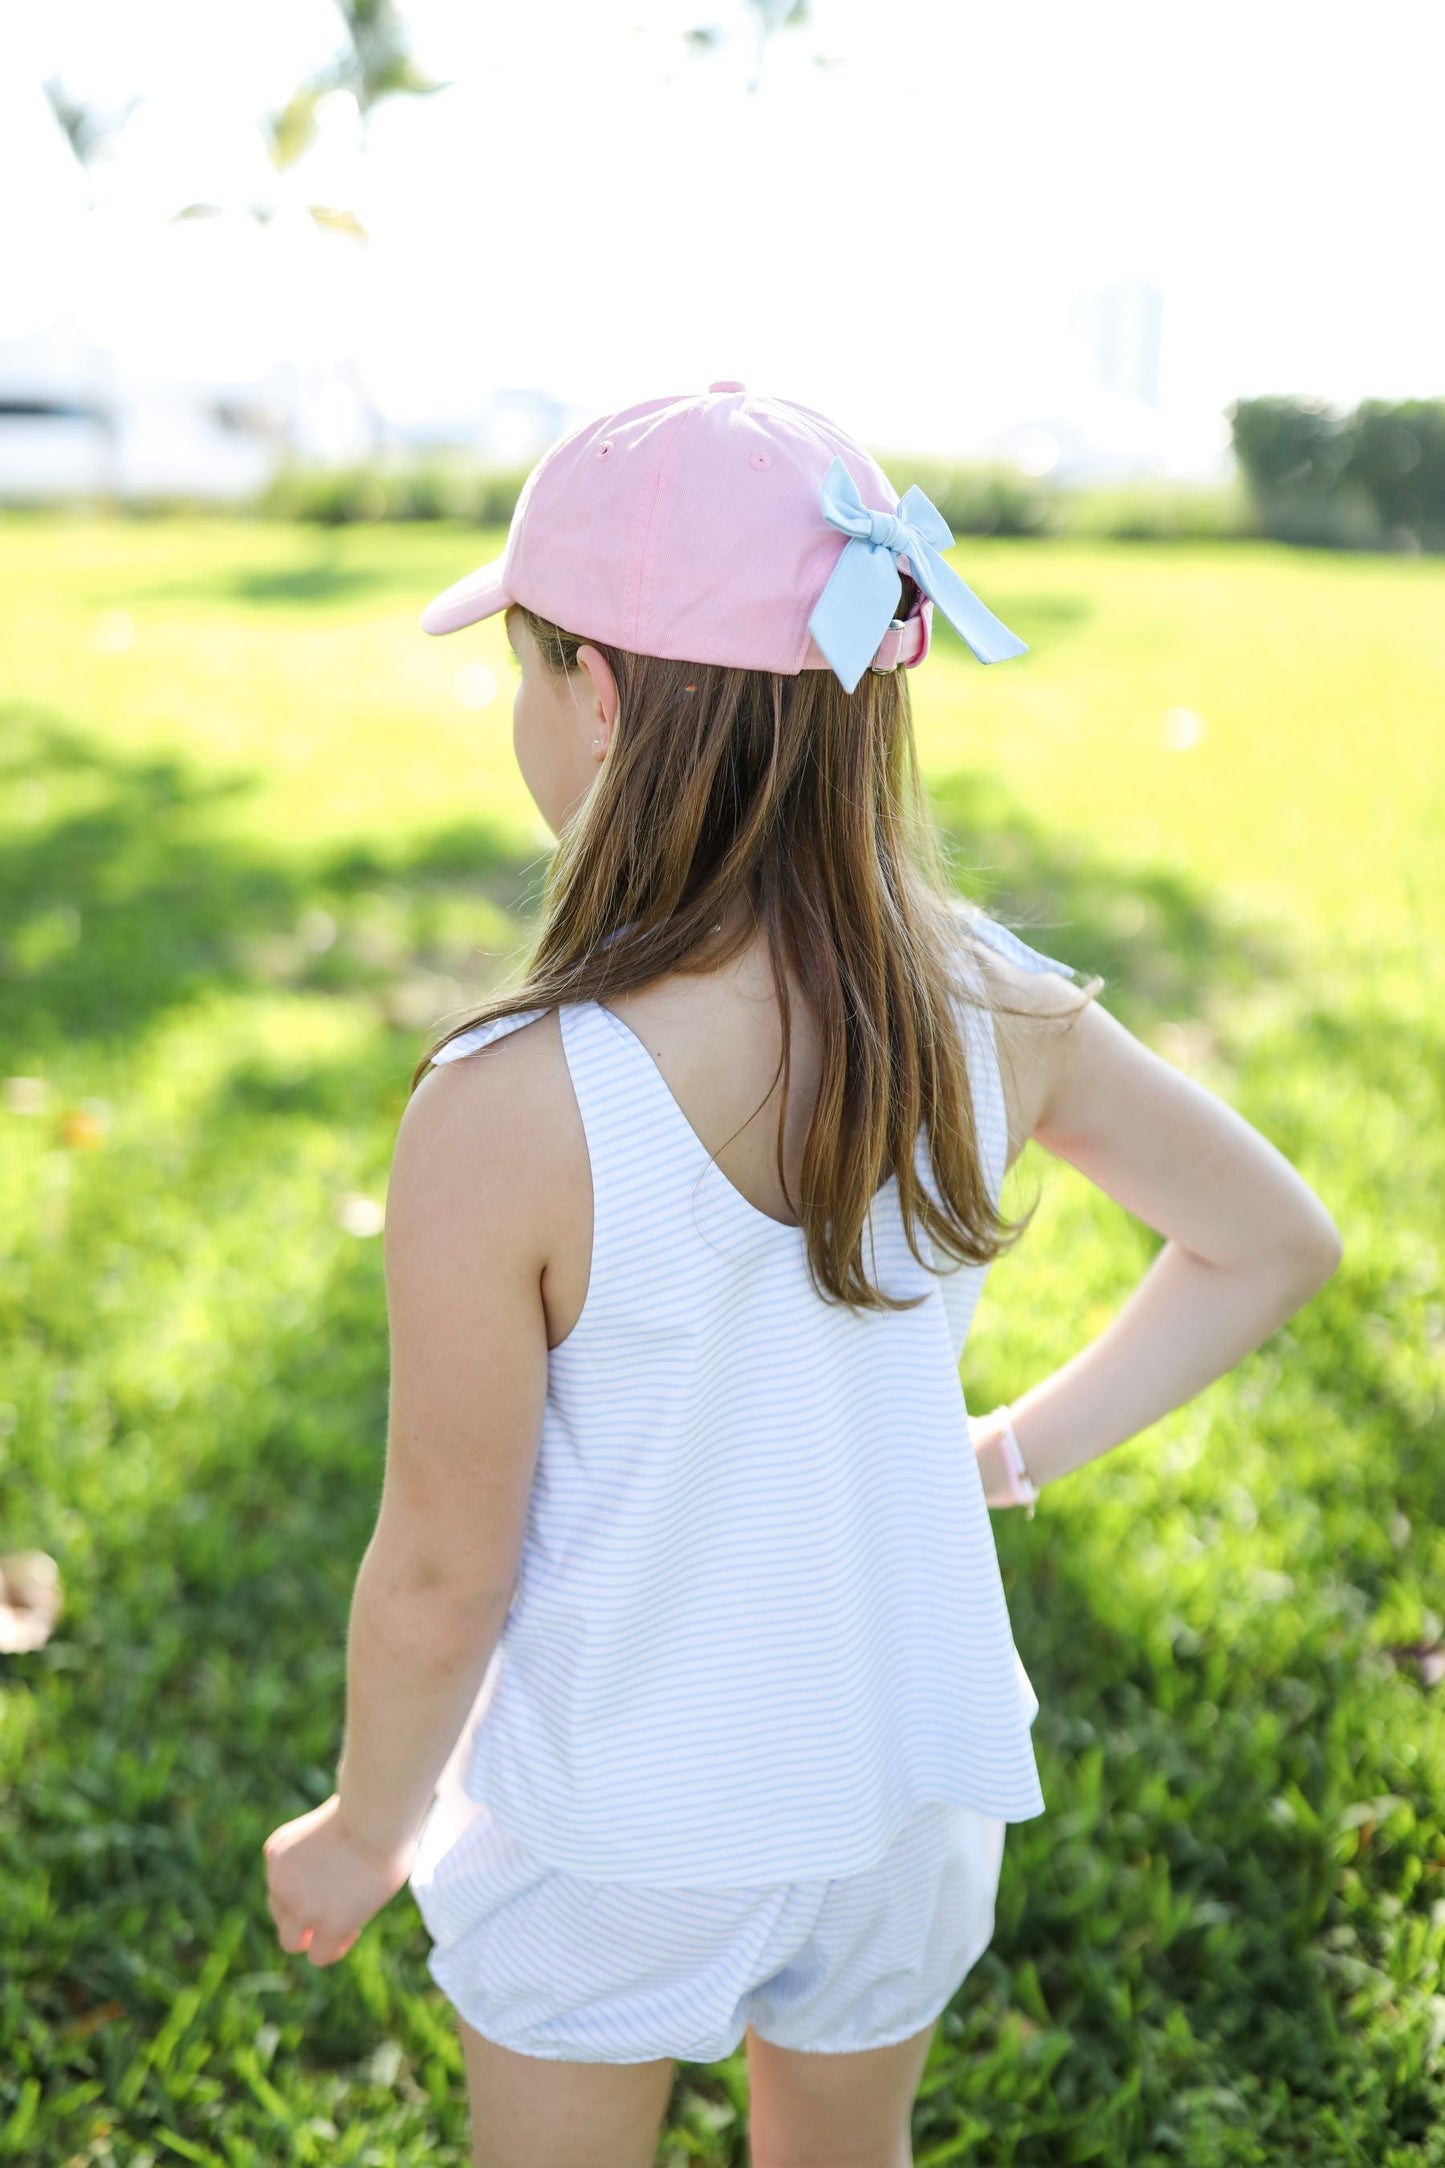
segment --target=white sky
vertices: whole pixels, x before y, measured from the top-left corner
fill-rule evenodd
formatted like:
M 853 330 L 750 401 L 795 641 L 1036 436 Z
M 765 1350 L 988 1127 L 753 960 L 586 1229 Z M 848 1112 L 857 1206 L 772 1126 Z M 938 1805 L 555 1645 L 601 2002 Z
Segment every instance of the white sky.
M 1063 409 L 1085 396 L 1070 297 L 1100 285 L 1147 275 L 1164 288 L 1163 408 L 1175 441 L 1202 448 L 1223 441 L 1222 407 L 1238 395 L 1310 391 L 1332 399 L 1445 393 L 1439 92 L 1445 60 L 1445 11 L 1433 0 L 1377 0 L 1367 11 L 1272 0 L 1174 8 L 1155 0 L 814 0 L 812 25 L 771 39 L 753 96 L 754 30 L 739 0 L 401 0 L 419 63 L 458 87 L 378 109 L 364 165 L 341 125 L 293 176 L 272 174 L 255 123 L 340 43 L 331 0 L 252 0 L 240 15 L 177 0 L 1 0 L 6 65 L 0 91 L 0 340 L 70 315 L 95 339 L 164 366 L 243 378 L 282 351 L 354 350 L 381 405 L 405 420 L 472 412 L 494 386 L 539 385 L 591 411 L 729 376 L 824 409 L 859 436 L 891 447 L 964 446 L 988 426 Z M 39 86 L 57 70 L 72 93 L 112 108 L 145 94 L 97 182 L 100 213 L 86 216 L 85 191 Z M 166 215 L 191 200 L 244 201 L 350 201 L 374 234 L 370 249 L 310 231 L 298 215 L 264 229 L 240 217 L 167 230 Z M 729 33 L 721 51 L 694 57 L 679 33 L 710 22 Z

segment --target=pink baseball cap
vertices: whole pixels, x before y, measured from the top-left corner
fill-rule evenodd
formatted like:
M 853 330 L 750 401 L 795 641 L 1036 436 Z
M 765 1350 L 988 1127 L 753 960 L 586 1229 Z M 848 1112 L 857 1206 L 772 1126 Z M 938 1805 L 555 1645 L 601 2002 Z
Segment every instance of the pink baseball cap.
M 860 444 L 815 410 L 723 380 L 700 393 L 656 398 L 586 422 L 552 444 L 529 474 L 516 503 L 504 551 L 436 595 L 420 614 L 423 631 L 451 633 L 518 603 L 572 633 L 628 652 L 794 675 L 805 669 L 832 668 L 851 694 L 865 671 L 915 666 L 929 652 L 934 604 L 941 608 L 980 661 L 993 663 L 1028 651 L 985 607 L 939 554 L 955 541 L 937 508 L 916 485 L 899 498 L 881 468 Z M 902 566 L 922 590 L 910 618 L 899 620 Z

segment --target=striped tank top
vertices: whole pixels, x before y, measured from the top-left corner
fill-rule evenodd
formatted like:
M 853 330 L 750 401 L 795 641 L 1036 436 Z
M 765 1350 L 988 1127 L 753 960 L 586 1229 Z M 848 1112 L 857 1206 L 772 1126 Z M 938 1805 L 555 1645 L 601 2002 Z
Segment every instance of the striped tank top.
M 1046 1811 L 1030 1733 L 1039 1705 L 1014 1643 L 958 1367 L 988 1267 L 920 1264 L 909 1251 L 894 1176 L 875 1196 L 864 1240 L 873 1279 L 889 1292 L 926 1297 L 912 1310 L 866 1313 L 821 1300 L 808 1277 L 803 1231 L 758 1212 L 712 1160 L 637 1034 L 602 1003 L 562 1004 L 560 1030 L 592 1167 L 593 1235 L 588 1293 L 575 1328 L 551 1351 L 541 1436 L 512 1606 L 481 1686 L 462 1782 L 505 1829 L 547 1863 L 593 1879 L 702 1887 L 851 1874 L 878 1861 L 916 1804 L 954 1801 L 1017 1822 Z M 1006 1116 L 991 1016 L 958 1000 L 988 1190 L 997 1202 L 1007 1159 Z M 1080 976 L 977 911 L 957 906 L 980 937 L 1030 968 Z M 434 1058 L 451 1062 L 547 1012 L 532 1008 L 457 1036 Z M 931 1196 L 938 1196 L 921 1128 L 915 1165 Z

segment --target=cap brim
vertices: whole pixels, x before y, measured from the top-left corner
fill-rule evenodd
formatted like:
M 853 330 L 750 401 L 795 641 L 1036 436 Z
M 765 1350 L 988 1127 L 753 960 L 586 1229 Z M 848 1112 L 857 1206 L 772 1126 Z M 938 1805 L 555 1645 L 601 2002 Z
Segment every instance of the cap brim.
M 484 619 L 507 607 L 515 598 L 508 593 L 502 574 L 504 558 L 498 557 L 472 571 L 432 598 L 421 612 L 420 623 L 423 631 L 434 635 L 447 634 Z

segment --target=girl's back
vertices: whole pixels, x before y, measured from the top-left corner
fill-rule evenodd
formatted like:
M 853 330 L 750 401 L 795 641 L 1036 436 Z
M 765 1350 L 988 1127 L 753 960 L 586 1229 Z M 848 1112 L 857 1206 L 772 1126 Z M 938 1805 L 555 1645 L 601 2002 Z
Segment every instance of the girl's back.
M 607 1004 L 645 1047 L 702 1148 L 752 1210 L 793 1226 L 805 1142 L 818 1093 L 819 1028 L 794 978 L 790 973 L 789 1078 L 782 1129 L 783 1178 L 778 1171 L 783 1022 L 763 944 L 755 940 L 739 958 L 710 971 L 674 974 L 634 994 L 613 997 Z M 507 1038 L 505 1054 L 519 1113 L 529 1107 L 548 1151 L 537 1167 L 536 1208 L 547 1255 L 541 1281 L 549 1349 L 568 1338 L 582 1312 L 589 1284 L 593 1227 L 592 1181 L 584 1127 L 569 1076 L 557 1011 L 550 1011 Z M 1035 1128 L 1063 1042 L 1055 1020 L 1072 1010 L 1053 974 L 1072 968 L 1043 956 L 989 920 L 979 957 L 991 992 L 1017 1007 L 992 1014 L 1006 1118 L 1006 1172 Z
M 783 1224 L 796 1223 L 777 1170 L 777 1134 L 782 1096 L 782 1023 L 764 951 L 756 942 L 741 957 L 706 975 L 673 975 L 633 994 L 614 996 L 607 1005 L 649 1053 L 662 1083 L 716 1166 L 754 1211 Z M 546 1062 L 559 1103 L 558 1158 L 550 1209 L 552 1247 L 542 1281 L 551 1346 L 565 1338 L 580 1316 L 587 1291 L 592 1239 L 592 1185 L 585 1130 L 566 1074 L 559 1022 L 554 1011 L 531 1027 L 549 1041 Z M 791 1076 L 783 1148 L 787 1192 L 797 1197 L 801 1152 L 818 1089 L 817 1028 L 793 982 L 790 1039 Z

